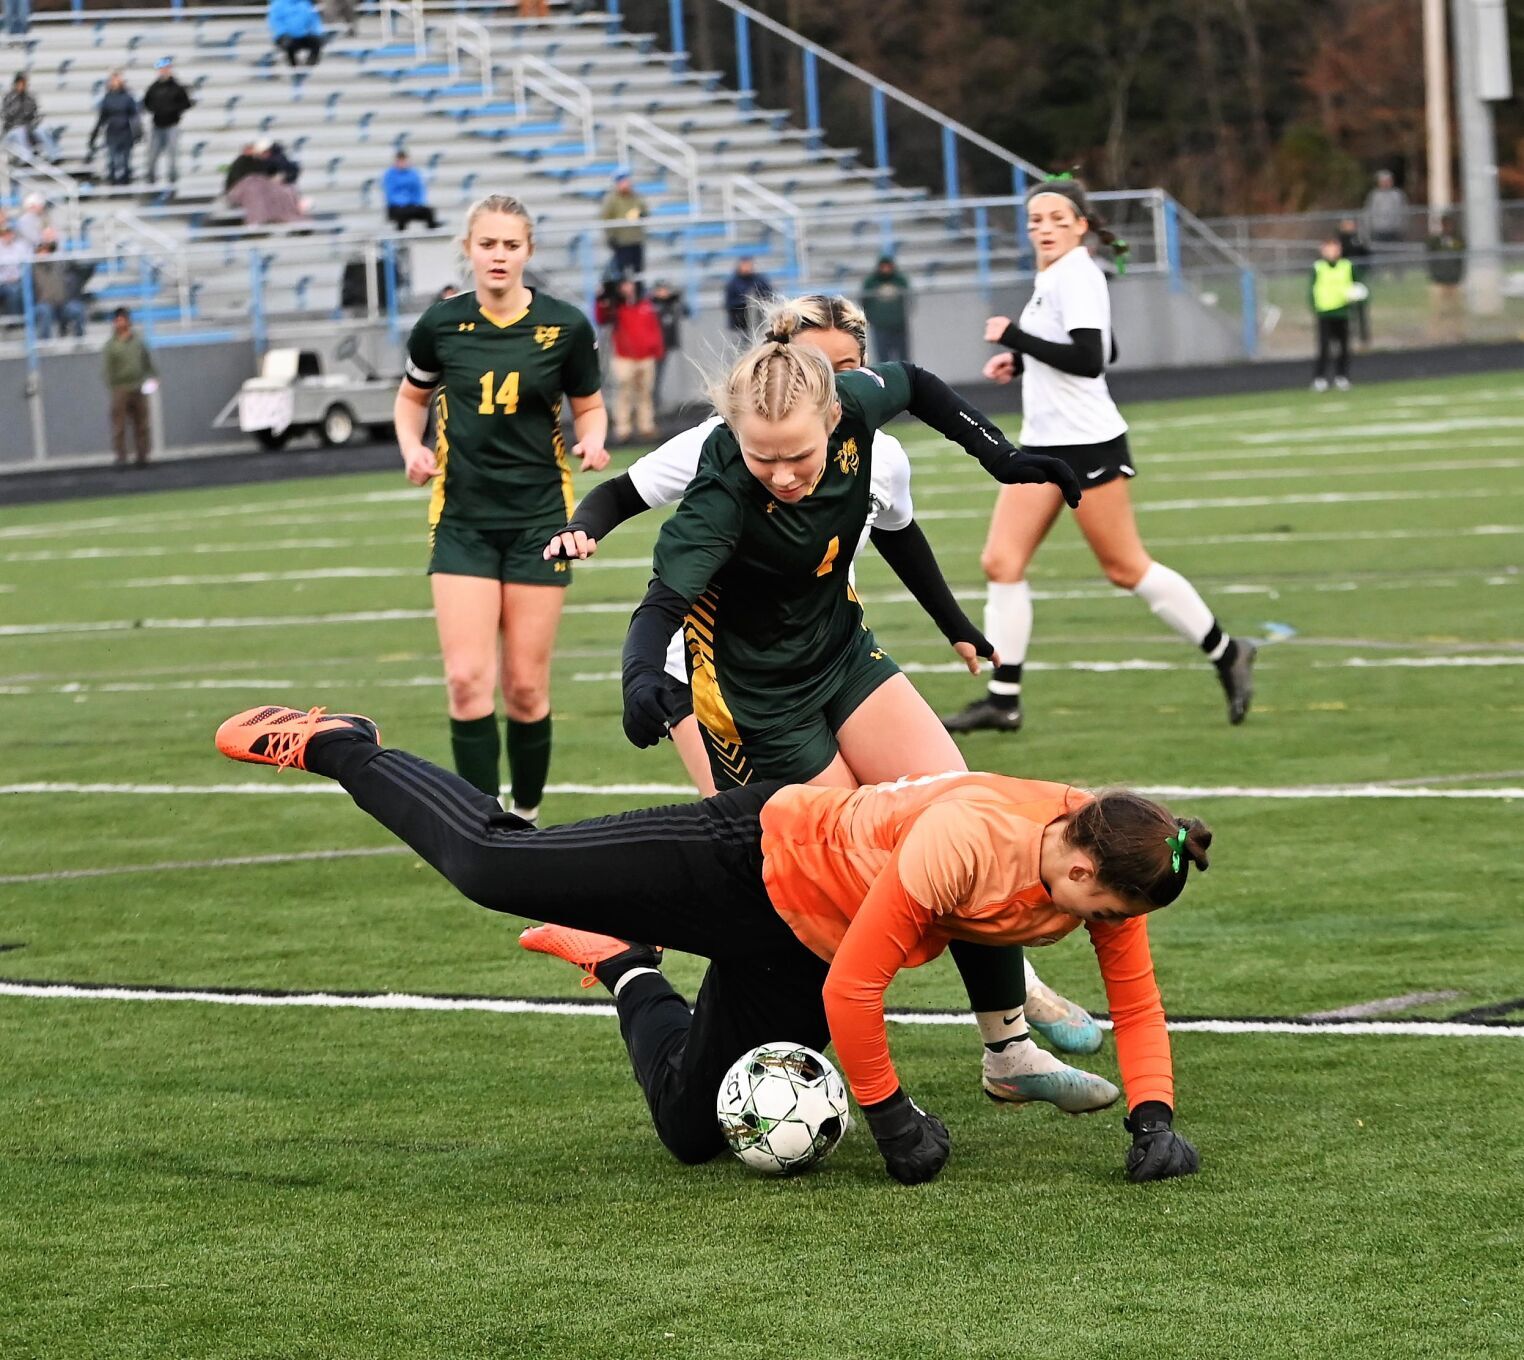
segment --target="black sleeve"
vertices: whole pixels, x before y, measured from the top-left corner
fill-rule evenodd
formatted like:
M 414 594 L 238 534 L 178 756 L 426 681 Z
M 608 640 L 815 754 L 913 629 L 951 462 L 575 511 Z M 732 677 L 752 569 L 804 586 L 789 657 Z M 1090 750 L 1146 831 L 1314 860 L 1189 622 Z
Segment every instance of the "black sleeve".
M 687 600 L 654 577 L 645 596 L 632 616 L 622 653 L 622 681 L 627 693 L 631 681 L 641 676 L 662 672 L 668 646 L 689 608 Z
M 1063 372 L 1078 376 L 1093 378 L 1101 376 L 1105 367 L 1102 335 L 1099 329 L 1080 329 L 1069 331 L 1071 340 L 1068 344 L 1040 339 L 1022 330 L 1013 322 L 1005 329 L 1000 342 L 1016 352 L 1027 355 Z
M 589 492 L 577 506 L 565 530 L 580 530 L 595 540 L 601 540 L 618 525 L 649 508 L 634 486 L 628 473 L 623 473 L 602 483 Z
M 897 531 L 874 529 L 871 535 L 873 545 L 950 643 L 967 642 L 974 644 L 978 656 L 990 657 L 994 648 L 962 610 L 945 580 L 928 541 L 917 523 L 913 521 L 903 529 Z
M 908 361 L 903 367 L 910 380 L 910 400 L 906 408 L 909 413 L 965 450 L 991 472 L 1014 451 L 1014 447 L 999 428 L 934 374 Z

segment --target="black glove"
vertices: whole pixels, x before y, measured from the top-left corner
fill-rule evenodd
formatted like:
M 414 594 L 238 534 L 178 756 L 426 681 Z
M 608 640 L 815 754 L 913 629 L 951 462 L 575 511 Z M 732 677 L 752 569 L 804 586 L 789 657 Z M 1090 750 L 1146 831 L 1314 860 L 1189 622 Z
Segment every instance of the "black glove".
M 946 1127 L 936 1116 L 925 1113 L 900 1089 L 886 1100 L 864 1108 L 863 1112 L 892 1177 L 904 1185 L 919 1184 L 933 1179 L 946 1163 L 950 1152 L 950 1140 Z
M 626 736 L 633 745 L 641 748 L 652 747 L 669 734 L 672 721 L 677 713 L 677 704 L 661 672 L 641 672 L 625 679 L 623 725 Z
M 1008 448 L 1001 457 L 981 460 L 992 475 L 1002 484 L 1051 483 L 1060 489 L 1068 505 L 1073 508 L 1079 504 L 1082 491 L 1080 480 L 1069 464 L 1060 458 Z
M 1191 1143 L 1172 1130 L 1172 1109 L 1161 1101 L 1141 1102 L 1123 1122 L 1126 1130 L 1132 1134 L 1133 1142 L 1126 1155 L 1125 1163 L 1127 1178 L 1134 1184 L 1196 1174 L 1199 1168 L 1198 1153 Z

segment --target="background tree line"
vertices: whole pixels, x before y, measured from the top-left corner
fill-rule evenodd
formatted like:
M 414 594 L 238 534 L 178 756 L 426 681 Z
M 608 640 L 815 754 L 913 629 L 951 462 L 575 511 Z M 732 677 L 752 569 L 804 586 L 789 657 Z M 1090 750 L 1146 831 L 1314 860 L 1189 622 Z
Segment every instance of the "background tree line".
M 1356 204 L 1363 198 L 1375 168 L 1392 168 L 1415 201 L 1426 200 L 1421 0 L 1064 0 L 1057 5 L 1021 0 L 749 0 L 755 7 L 1029 159 L 1048 167 L 1077 167 L 1099 187 L 1164 186 L 1203 213 L 1277 212 Z M 753 81 L 764 104 L 803 110 L 797 52 L 759 33 L 754 48 Z M 698 65 L 734 72 L 732 16 L 710 0 L 688 0 L 688 43 Z M 825 78 L 823 122 L 834 143 L 872 149 L 869 113 L 860 89 Z M 892 156 L 899 176 L 940 183 L 940 150 L 935 133 L 896 116 L 892 125 Z M 1496 107 L 1504 195 L 1524 197 L 1524 110 L 1518 99 Z M 964 169 L 964 190 L 1009 193 L 1009 180 L 992 163 L 970 156 Z M 1515 83 L 1524 87 L 1524 3 L 1509 5 Z M 625 6 L 633 20 L 665 33 L 665 0 L 637 0 Z

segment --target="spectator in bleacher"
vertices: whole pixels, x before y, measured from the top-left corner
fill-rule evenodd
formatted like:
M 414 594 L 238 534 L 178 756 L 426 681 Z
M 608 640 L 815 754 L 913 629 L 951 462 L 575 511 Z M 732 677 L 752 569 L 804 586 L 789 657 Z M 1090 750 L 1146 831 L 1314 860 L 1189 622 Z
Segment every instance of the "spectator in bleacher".
M 29 247 L 35 251 L 49 228 L 46 200 L 41 193 L 32 192 L 25 196 L 22 203 L 22 211 L 14 223 L 17 234 L 26 241 Z
M 518 0 L 518 17 L 522 19 L 531 18 L 545 18 L 550 16 L 549 0 Z
M 156 183 L 159 158 L 167 153 L 169 183 L 173 189 L 178 179 L 178 159 L 179 125 L 183 115 L 195 105 L 187 90 L 174 76 L 171 57 L 162 57 L 155 62 L 157 75 L 143 95 L 142 106 L 152 119 L 147 158 L 147 177 L 150 184 Z
M 1364 206 L 1368 238 L 1378 250 L 1383 246 L 1398 247 L 1406 240 L 1408 200 L 1403 190 L 1396 186 L 1392 171 L 1382 170 L 1377 173 L 1374 186 L 1368 195 Z
M 10 220 L 0 220 L 0 315 L 19 315 L 23 305 L 23 273 L 32 256 L 31 246 L 18 234 Z
M 108 160 L 107 179 L 113 185 L 130 184 L 132 176 L 132 149 L 143 133 L 138 102 L 128 89 L 121 71 L 113 71 L 108 78 L 107 88 L 98 107 L 98 120 L 89 137 L 89 154 L 93 156 L 99 137 L 104 136 Z
M 247 142 L 228 167 L 224 183 L 224 193 L 229 193 L 239 181 L 248 175 L 258 173 L 268 173 L 265 169 L 266 161 L 259 151 L 259 142 Z
M 887 254 L 880 257 L 873 273 L 864 280 L 862 287 L 862 306 L 874 343 L 876 362 L 908 361 L 908 323 L 907 306 L 910 289 L 908 281 L 898 269 L 893 256 Z
M 394 161 L 382 177 L 382 189 L 388 220 L 401 232 L 414 221 L 423 222 L 428 230 L 436 230 L 440 224 L 435 211 L 428 205 L 425 185 L 421 174 L 411 163 L 407 151 L 399 149 L 395 154 Z
M 681 349 L 681 323 L 691 312 L 681 294 L 673 289 L 666 280 L 657 280 L 649 298 L 661 325 L 663 344 L 663 352 L 657 360 L 653 386 L 653 403 L 658 412 L 663 411 L 662 390 L 665 369 L 670 358 Z
M 117 465 L 124 466 L 128 463 L 127 426 L 132 425 L 137 464 L 147 464 L 150 450 L 149 422 L 145 388 L 151 383 L 157 386 L 157 373 L 149 348 L 133 329 L 130 314 L 126 308 L 117 308 L 113 315 L 113 331 L 103 350 L 103 377 L 110 394 L 112 444 Z
M 612 373 L 616 383 L 611 411 L 613 443 L 629 442 L 633 427 L 642 439 L 657 438 L 653 401 L 657 363 L 664 353 L 661 322 L 650 300 L 643 296 L 638 282 L 628 278 L 606 285 L 596 304 L 598 324 L 612 326 L 613 342 Z
M 614 185 L 606 194 L 602 202 L 600 216 L 603 221 L 620 223 L 605 229 L 606 239 L 612 253 L 610 273 L 613 278 L 637 277 L 644 272 L 644 255 L 645 229 L 643 222 L 650 212 L 646 200 L 635 191 L 629 172 L 621 171 L 616 177 Z
M 356 0 L 328 0 L 326 8 L 326 16 L 335 26 L 343 25 L 347 36 L 353 37 L 356 33 L 357 5 Z
M 86 313 L 84 290 L 95 268 L 94 263 L 54 258 L 58 249 L 57 233 L 49 227 L 39 245 L 33 264 L 35 322 L 40 339 L 51 339 L 55 331 L 62 337 L 83 336 Z
M 276 46 L 285 53 L 289 66 L 296 67 L 298 53 L 307 53 L 306 65 L 313 66 L 319 63 L 325 30 L 314 0 L 271 0 L 268 11 L 267 22 Z
M 1361 234 L 1357 220 L 1351 217 L 1342 219 L 1339 225 L 1338 236 L 1343 256 L 1350 261 L 1356 282 L 1366 283 L 1366 267 L 1372 254 L 1371 249 Z M 1368 346 L 1370 342 L 1369 302 L 1367 298 L 1352 305 L 1352 314 L 1358 339 L 1363 346 Z
M 758 302 L 772 295 L 774 290 L 766 277 L 755 272 L 754 261 L 749 257 L 742 257 L 737 260 L 734 272 L 725 285 L 724 304 L 727 314 L 727 323 L 730 330 L 745 335 L 751 328 L 751 310 L 754 302 Z
M 281 178 L 285 184 L 294 185 L 298 182 L 301 172 L 301 165 L 290 158 L 281 142 L 263 139 L 255 145 L 260 150 L 264 163 L 262 167 L 264 173 Z
M 245 224 L 250 226 L 281 225 L 306 220 L 309 205 L 293 187 L 274 175 L 256 172 L 243 176 L 226 195 L 227 202 L 242 212 Z

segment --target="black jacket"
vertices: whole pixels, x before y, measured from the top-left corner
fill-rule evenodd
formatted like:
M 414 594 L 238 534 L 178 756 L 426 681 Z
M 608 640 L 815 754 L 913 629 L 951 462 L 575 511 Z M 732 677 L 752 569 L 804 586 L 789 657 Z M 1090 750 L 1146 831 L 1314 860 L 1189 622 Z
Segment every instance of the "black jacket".
M 168 128 L 177 126 L 186 111 L 195 105 L 187 90 L 172 76 L 162 79 L 157 79 L 149 85 L 142 99 L 142 108 L 150 114 L 155 128 Z
M 141 123 L 138 102 L 129 91 L 123 89 L 115 91 L 108 90 L 100 100 L 98 120 L 90 136 L 90 146 L 94 146 L 99 135 L 104 132 L 107 143 L 136 142 L 141 136 Z

